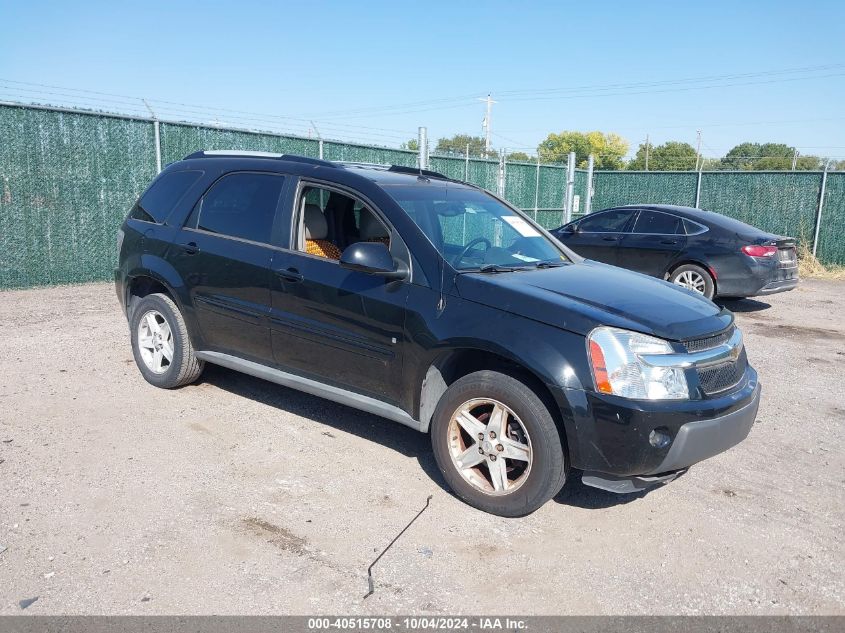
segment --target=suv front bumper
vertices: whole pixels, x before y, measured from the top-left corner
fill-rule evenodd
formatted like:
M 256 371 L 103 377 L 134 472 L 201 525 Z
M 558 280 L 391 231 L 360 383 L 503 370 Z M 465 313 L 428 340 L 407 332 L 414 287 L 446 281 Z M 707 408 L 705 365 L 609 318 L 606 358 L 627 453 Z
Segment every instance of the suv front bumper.
M 591 471 L 585 471 L 582 478 L 583 484 L 614 492 L 623 493 L 635 492 L 660 483 L 667 483 L 684 473 L 692 465 L 721 453 L 740 443 L 747 437 L 755 421 L 760 399 L 760 388 L 759 383 L 755 387 L 751 401 L 739 409 L 718 417 L 685 423 L 678 429 L 667 453 L 658 466 L 651 471 L 642 475 L 622 477 Z
M 761 390 L 755 370 L 749 366 L 741 382 L 727 394 L 705 399 L 677 401 L 638 401 L 587 391 L 566 390 L 577 434 L 569 443 L 572 466 L 584 471 L 583 482 L 588 485 L 618 492 L 632 492 L 674 479 L 692 465 L 729 449 L 747 437 L 756 418 Z M 652 431 L 658 431 L 670 437 L 672 441 L 665 447 L 654 447 L 648 439 Z

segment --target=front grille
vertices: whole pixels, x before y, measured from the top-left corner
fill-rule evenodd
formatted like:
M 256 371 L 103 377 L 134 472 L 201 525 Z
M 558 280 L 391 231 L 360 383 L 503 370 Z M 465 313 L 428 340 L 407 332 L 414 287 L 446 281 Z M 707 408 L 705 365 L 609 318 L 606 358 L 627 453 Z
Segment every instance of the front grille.
M 730 328 L 718 334 L 704 338 L 687 341 L 682 344 L 685 346 L 687 352 L 696 352 L 713 348 L 725 343 L 729 340 L 734 333 L 735 329 L 735 326 L 731 326 Z
M 791 248 L 782 248 L 778 250 L 778 268 L 793 268 L 797 267 L 797 257 L 795 248 L 789 247 Z
M 710 395 L 724 391 L 734 386 L 740 382 L 745 372 L 747 365 L 747 358 L 744 350 L 735 362 L 730 362 L 715 366 L 696 370 L 701 388 L 705 394 Z

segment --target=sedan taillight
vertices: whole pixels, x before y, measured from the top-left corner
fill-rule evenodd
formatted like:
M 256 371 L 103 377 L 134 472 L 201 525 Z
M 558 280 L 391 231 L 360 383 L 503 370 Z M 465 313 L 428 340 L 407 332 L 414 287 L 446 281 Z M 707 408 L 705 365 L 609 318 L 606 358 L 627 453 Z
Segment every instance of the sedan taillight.
M 752 257 L 761 258 L 768 258 L 772 257 L 777 253 L 778 249 L 776 246 L 747 245 L 742 247 L 742 252 Z

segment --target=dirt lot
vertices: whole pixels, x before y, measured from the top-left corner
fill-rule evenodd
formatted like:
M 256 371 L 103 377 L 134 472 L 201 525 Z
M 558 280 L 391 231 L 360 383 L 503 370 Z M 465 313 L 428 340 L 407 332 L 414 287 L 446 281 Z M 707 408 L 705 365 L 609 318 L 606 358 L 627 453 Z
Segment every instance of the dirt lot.
M 528 518 L 507 520 L 477 512 L 450 496 L 437 472 L 427 438 L 394 423 L 223 369 L 209 367 L 199 384 L 168 393 L 146 384 L 133 364 L 126 325 L 109 284 L 0 293 L 2 368 L 0 380 L 0 530 L 0 558 L 0 614 L 22 613 L 19 601 L 39 597 L 26 614 L 291 613 L 698 614 L 845 613 L 843 522 L 845 509 L 845 282 L 808 282 L 792 293 L 730 304 L 744 330 L 750 359 L 759 371 L 765 391 L 757 423 L 745 443 L 698 466 L 672 484 L 638 496 L 616 496 L 571 482 L 558 498 Z M 432 494 L 431 506 L 375 568 L 377 592 L 365 601 L 367 565 L 423 505 Z

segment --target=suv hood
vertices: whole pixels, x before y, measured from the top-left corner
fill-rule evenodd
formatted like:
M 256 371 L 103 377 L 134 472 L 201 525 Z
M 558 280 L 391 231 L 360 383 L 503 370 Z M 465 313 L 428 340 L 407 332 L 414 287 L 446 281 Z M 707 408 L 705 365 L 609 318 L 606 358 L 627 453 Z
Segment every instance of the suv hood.
M 701 296 L 659 279 L 589 260 L 554 268 L 500 273 L 461 273 L 456 278 L 457 290 L 462 298 L 584 335 L 597 326 L 607 325 L 641 332 L 670 340 L 683 340 L 703 337 L 724 330 L 733 322 L 733 314 Z

